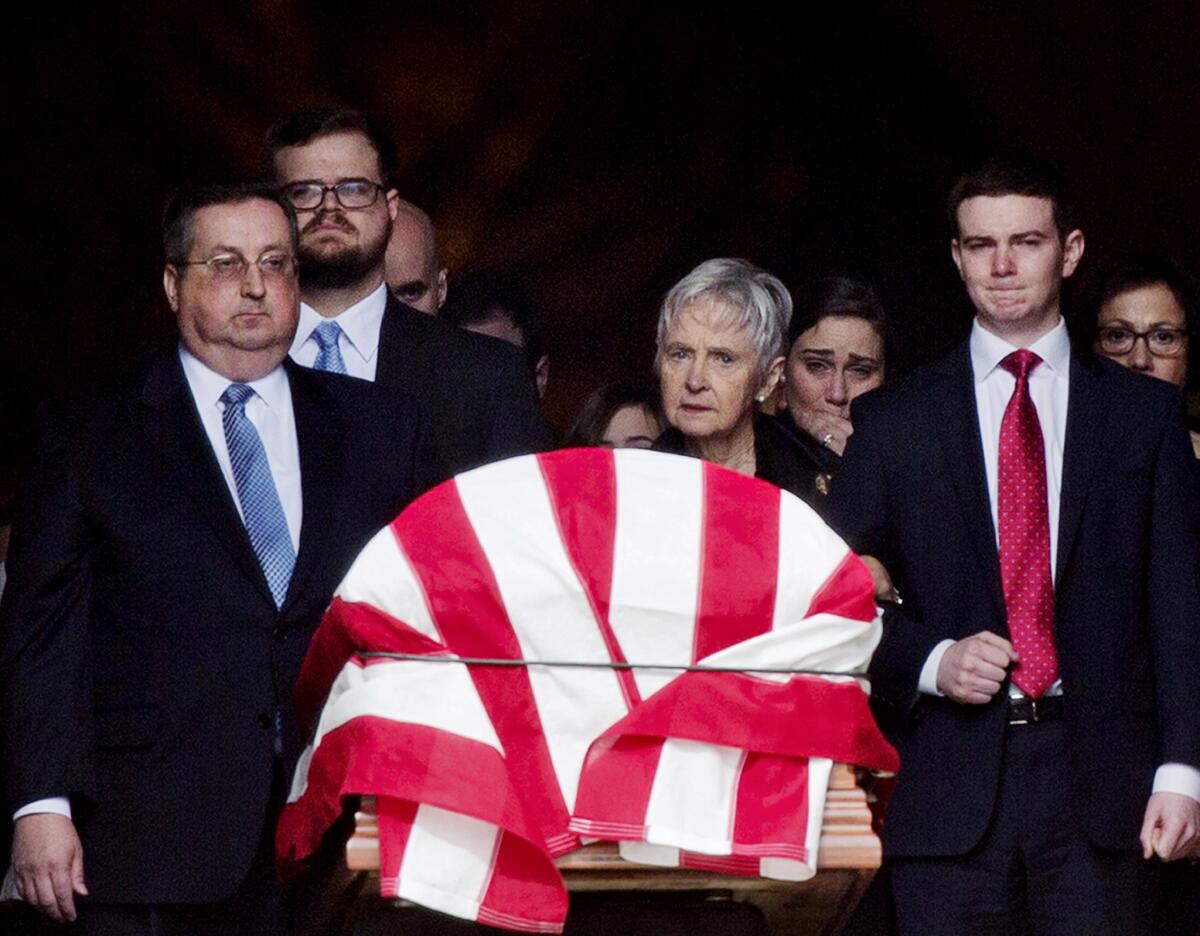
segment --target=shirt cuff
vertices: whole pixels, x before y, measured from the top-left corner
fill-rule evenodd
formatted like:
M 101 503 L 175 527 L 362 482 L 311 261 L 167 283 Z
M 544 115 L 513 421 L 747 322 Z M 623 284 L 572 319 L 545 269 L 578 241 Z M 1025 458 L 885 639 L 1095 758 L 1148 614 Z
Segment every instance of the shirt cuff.
M 918 683 L 919 692 L 931 695 L 941 696 L 945 695 L 937 688 L 937 677 L 941 661 L 947 649 L 955 642 L 950 639 L 945 639 L 937 644 L 930 653 L 920 672 Z
M 51 797 L 32 802 L 18 809 L 13 815 L 14 822 L 27 815 L 38 814 L 58 814 L 71 820 L 72 816 L 69 799 L 65 797 Z
M 1178 763 L 1166 763 L 1157 767 L 1152 788 L 1152 793 L 1167 792 L 1185 795 L 1200 802 L 1200 770 L 1189 765 Z

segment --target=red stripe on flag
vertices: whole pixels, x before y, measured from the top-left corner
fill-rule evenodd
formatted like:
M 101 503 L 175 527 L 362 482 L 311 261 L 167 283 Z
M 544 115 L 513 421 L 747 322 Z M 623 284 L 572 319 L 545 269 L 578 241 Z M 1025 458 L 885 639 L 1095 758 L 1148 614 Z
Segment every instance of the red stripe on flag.
M 795 858 L 804 852 L 803 846 L 808 832 L 809 799 L 808 758 L 791 758 L 751 753 L 745 759 L 737 788 L 732 850 L 734 854 L 766 855 Z
M 348 658 L 360 652 L 373 651 L 445 655 L 444 647 L 408 625 L 371 605 L 360 603 L 348 603 L 335 596 L 310 644 L 294 692 L 295 711 L 302 737 L 307 737 L 314 727 L 330 687 Z
M 606 735 L 591 745 L 581 773 L 581 781 L 576 800 L 575 817 L 569 827 L 578 834 L 623 840 L 640 839 L 645 832 L 645 816 L 663 744 L 663 738 Z M 595 816 L 602 816 L 604 820 L 596 821 Z
M 425 592 L 431 613 L 448 646 L 460 656 L 522 660 L 522 650 L 513 630 L 485 553 L 476 536 L 453 483 L 446 483 L 417 500 L 394 523 L 394 530 Z M 512 780 L 530 802 L 531 812 L 542 819 L 543 840 L 562 832 L 568 816 L 535 703 L 528 672 L 524 667 L 470 667 L 472 678 L 505 751 Z
M 541 872 L 545 859 L 544 854 L 519 837 L 502 832 L 494 863 L 494 872 L 486 890 L 478 916 L 480 922 L 533 932 L 560 932 L 568 910 L 568 897 L 561 876 L 550 882 Z
M 773 617 L 778 573 L 779 511 L 780 490 L 764 482 L 751 483 L 738 473 L 705 462 L 703 474 L 703 539 L 693 661 L 768 631 Z
M 873 577 L 863 562 L 853 553 L 848 551 L 844 558 L 814 596 L 806 613 L 806 618 L 822 612 L 865 622 L 873 621 L 876 613 Z
M 612 450 L 586 449 L 552 454 L 538 456 L 538 461 L 552 506 L 559 533 L 574 570 L 588 599 L 611 660 L 622 663 L 627 662 L 609 622 L 617 508 L 616 475 Z M 627 670 L 616 673 L 628 708 L 642 701 L 633 673 Z
M 377 816 L 380 856 L 380 897 L 395 898 L 399 896 L 399 873 L 403 856 L 419 806 L 415 801 L 388 796 L 377 796 Z
M 692 672 L 681 675 L 604 733 L 593 747 L 617 737 L 680 738 L 793 757 L 820 756 L 873 769 L 895 771 L 900 767 L 897 754 L 881 735 L 869 709 L 867 698 L 856 682 L 835 682 L 813 677 L 793 677 L 784 684 L 737 674 Z

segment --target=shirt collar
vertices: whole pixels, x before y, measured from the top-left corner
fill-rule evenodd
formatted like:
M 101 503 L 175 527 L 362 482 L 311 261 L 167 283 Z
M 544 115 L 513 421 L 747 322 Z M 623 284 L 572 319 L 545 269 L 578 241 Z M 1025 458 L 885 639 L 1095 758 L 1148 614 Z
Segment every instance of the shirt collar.
M 183 370 L 194 399 L 200 409 L 217 406 L 221 397 L 233 381 L 211 369 L 180 344 L 179 355 Z M 280 365 L 263 377 L 247 383 L 272 411 L 281 412 L 286 404 L 290 386 L 284 368 Z
M 311 338 L 313 330 L 324 321 L 336 321 L 342 329 L 350 343 L 365 360 L 371 360 L 377 351 L 380 329 L 387 302 L 387 288 L 382 282 L 377 289 L 361 300 L 330 319 L 322 316 L 306 303 L 300 302 L 300 318 L 292 348 L 293 353 Z
M 981 383 L 994 372 L 1004 358 L 1018 348 L 998 336 L 983 328 L 977 318 L 973 323 L 969 341 L 970 356 L 976 384 Z M 1028 349 L 1038 355 L 1051 372 L 1065 376 L 1068 372 L 1071 346 L 1064 319 L 1060 316 L 1055 327 L 1031 344 Z

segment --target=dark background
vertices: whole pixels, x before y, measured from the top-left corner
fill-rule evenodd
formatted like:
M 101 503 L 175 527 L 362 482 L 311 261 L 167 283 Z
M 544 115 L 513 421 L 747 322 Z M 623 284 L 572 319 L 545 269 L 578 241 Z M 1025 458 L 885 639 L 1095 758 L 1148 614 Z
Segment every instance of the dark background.
M 86 390 L 128 369 L 147 340 L 172 329 L 162 294 L 158 220 L 165 194 L 188 177 L 252 174 L 266 128 L 295 106 L 343 103 L 367 109 L 390 126 L 400 147 L 400 192 L 432 214 L 450 267 L 487 266 L 518 276 L 546 318 L 553 367 L 546 413 L 562 426 L 591 387 L 608 380 L 648 378 L 656 304 L 671 284 L 703 258 L 742 255 L 779 274 L 791 287 L 832 269 L 875 277 L 897 309 L 911 359 L 927 360 L 963 334 L 969 317 L 950 259 L 942 202 L 957 171 L 995 146 L 1019 147 L 1058 164 L 1076 189 L 1092 263 L 1098 254 L 1130 247 L 1163 251 L 1198 269 L 1194 230 L 1200 207 L 1196 144 L 1200 17 L 1192 3 L 955 2 L 702 7 L 641 2 L 395 3 L 259 3 L 124 3 L 79 10 L 42 4 L 6 16 L 5 65 L 6 237 L 0 368 L 5 488 L 25 446 L 30 409 L 45 395 Z

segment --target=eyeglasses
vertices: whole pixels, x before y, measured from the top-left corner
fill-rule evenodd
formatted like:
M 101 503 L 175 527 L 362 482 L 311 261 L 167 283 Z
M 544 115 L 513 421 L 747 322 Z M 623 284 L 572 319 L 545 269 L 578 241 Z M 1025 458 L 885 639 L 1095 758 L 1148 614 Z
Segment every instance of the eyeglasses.
M 374 204 L 383 186 L 365 179 L 346 179 L 332 185 L 326 185 L 316 182 L 299 182 L 283 187 L 283 193 L 296 210 L 310 210 L 319 207 L 324 200 L 326 192 L 333 192 L 336 200 L 341 207 L 348 209 L 359 209 L 368 207 Z
M 1161 326 L 1142 332 L 1138 332 L 1126 327 L 1114 326 L 1099 329 L 1098 334 L 1099 345 L 1103 353 L 1111 355 L 1123 355 L 1131 352 L 1139 339 L 1144 340 L 1149 353 L 1157 357 L 1170 358 L 1179 356 L 1186 346 L 1187 330 L 1179 327 Z
M 173 264 L 177 266 L 206 266 L 213 275 L 219 279 L 230 281 L 239 281 L 244 278 L 251 264 L 239 254 L 227 253 L 216 255 L 205 260 L 185 261 Z M 275 253 L 265 253 L 253 262 L 264 278 L 277 279 L 285 278 L 291 275 L 295 268 L 295 259 L 291 254 Z

